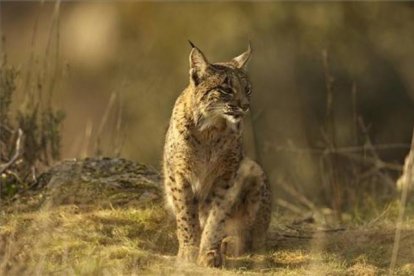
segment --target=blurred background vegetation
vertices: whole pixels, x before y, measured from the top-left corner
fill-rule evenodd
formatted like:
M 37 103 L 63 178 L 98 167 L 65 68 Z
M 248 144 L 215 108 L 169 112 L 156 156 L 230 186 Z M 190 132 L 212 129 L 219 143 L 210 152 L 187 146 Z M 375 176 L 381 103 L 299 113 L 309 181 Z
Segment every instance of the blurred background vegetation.
M 395 192 L 394 179 L 399 175 L 403 159 L 408 151 L 414 120 L 414 4 L 410 2 L 313 3 L 307 2 L 240 2 L 223 3 L 213 2 L 191 3 L 109 2 L 105 3 L 63 2 L 59 4 L 48 2 L 2 2 L 0 3 L 1 51 L 7 55 L 7 64 L 16 70 L 14 99 L 11 105 L 11 113 L 34 101 L 42 102 L 45 107 L 64 111 L 66 115 L 61 134 L 61 158 L 73 158 L 97 155 L 111 156 L 118 155 L 160 168 L 164 135 L 175 99 L 188 83 L 188 56 L 190 49 L 186 39 L 191 39 L 213 62 L 227 60 L 241 53 L 250 41 L 255 52 L 249 68 L 253 88 L 252 115 L 247 119 L 246 144 L 248 152 L 262 163 L 270 178 L 278 203 L 292 209 L 284 199 L 292 198 L 305 208 L 312 208 L 314 204 L 340 209 L 367 199 L 367 195 L 384 200 Z M 51 111 L 51 118 L 59 124 L 63 117 L 59 112 Z

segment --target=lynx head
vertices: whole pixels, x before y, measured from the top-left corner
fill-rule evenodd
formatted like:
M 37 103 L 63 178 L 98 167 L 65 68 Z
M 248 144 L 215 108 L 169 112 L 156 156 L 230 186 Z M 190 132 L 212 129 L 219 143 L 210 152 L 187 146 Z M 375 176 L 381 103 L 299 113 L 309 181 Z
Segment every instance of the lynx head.
M 192 49 L 190 55 L 190 85 L 192 88 L 194 102 L 200 112 L 203 121 L 213 122 L 222 117 L 230 123 L 235 123 L 239 122 L 249 109 L 251 90 L 251 85 L 247 75 L 247 64 L 251 56 L 251 52 L 250 44 L 247 51 L 227 62 L 215 63 L 209 63 L 204 54 L 195 46 L 190 42 Z

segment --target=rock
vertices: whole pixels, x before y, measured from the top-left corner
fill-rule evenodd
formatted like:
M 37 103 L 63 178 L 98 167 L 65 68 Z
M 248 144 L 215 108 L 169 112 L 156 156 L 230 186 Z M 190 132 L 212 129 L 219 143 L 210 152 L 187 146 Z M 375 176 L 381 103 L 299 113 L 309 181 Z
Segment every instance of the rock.
M 32 201 L 35 196 L 41 205 L 47 204 L 48 206 L 52 205 L 73 204 L 83 207 L 88 207 L 104 206 L 108 207 L 123 206 L 129 207 L 156 204 L 160 204 L 162 200 L 161 178 L 158 172 L 144 165 L 135 162 L 120 158 L 87 158 L 80 160 L 65 160 L 56 164 L 40 175 L 26 195 L 19 197 L 19 201 L 30 197 Z

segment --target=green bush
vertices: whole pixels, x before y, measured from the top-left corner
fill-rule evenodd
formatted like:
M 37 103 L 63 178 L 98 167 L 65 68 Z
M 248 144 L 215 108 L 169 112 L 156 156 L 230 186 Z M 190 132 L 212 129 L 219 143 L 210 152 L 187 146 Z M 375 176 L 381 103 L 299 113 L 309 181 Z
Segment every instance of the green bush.
M 39 93 L 37 97 L 32 97 L 33 93 L 25 93 L 25 99 L 21 105 L 12 108 L 13 101 L 17 93 L 17 88 L 16 84 L 20 76 L 18 71 L 13 67 L 7 64 L 6 55 L 3 55 L 0 65 L 0 176 L 0 198 L 8 197 L 27 188 L 36 178 L 36 172 L 43 166 L 48 165 L 51 161 L 59 159 L 60 155 L 61 137 L 60 130 L 64 115 L 62 111 L 52 109 L 50 102 L 46 105 L 41 101 L 42 85 L 38 83 L 37 88 Z

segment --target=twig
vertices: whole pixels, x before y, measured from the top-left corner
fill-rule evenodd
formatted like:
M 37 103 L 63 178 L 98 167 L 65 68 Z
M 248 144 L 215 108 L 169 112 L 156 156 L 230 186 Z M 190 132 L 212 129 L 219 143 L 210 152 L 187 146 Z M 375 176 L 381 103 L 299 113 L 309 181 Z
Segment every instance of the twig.
M 331 68 L 330 68 L 328 51 L 324 50 L 322 53 L 322 58 L 325 76 L 326 94 L 326 124 L 325 128 L 326 134 L 327 149 L 335 150 L 337 148 L 336 125 L 336 120 L 334 112 L 334 79 L 331 73 Z M 331 201 L 332 209 L 336 212 L 337 217 L 341 222 L 341 215 L 342 195 L 343 193 L 340 181 L 338 175 L 338 155 L 330 155 L 328 160 L 327 165 L 329 171 L 328 175 L 331 192 Z
M 102 155 L 101 142 L 101 136 L 103 132 L 105 126 L 108 120 L 110 114 L 112 110 L 115 103 L 115 101 L 118 95 L 116 91 L 112 91 L 108 104 L 105 110 L 98 128 L 96 135 L 97 139 L 95 149 L 95 154 L 99 156 Z
M 358 144 L 359 141 L 358 136 L 358 122 L 357 103 L 357 86 L 355 82 L 355 80 L 352 84 L 351 94 L 352 100 L 352 113 L 353 129 L 353 133 L 354 143 L 357 144 Z
M 343 153 L 357 153 L 365 151 L 367 147 L 361 146 L 355 146 L 337 147 L 336 149 L 324 148 L 298 148 L 284 147 L 281 146 L 277 147 L 270 147 L 277 151 L 282 151 L 296 153 L 305 153 L 320 154 Z M 383 144 L 371 145 L 376 150 L 383 150 L 404 149 L 409 149 L 411 144 L 399 143 L 393 143 L 391 144 Z
M 89 118 L 86 123 L 83 141 L 82 146 L 80 150 L 80 156 L 83 158 L 87 157 L 89 153 L 89 148 L 91 140 L 91 138 L 93 130 L 93 124 L 91 120 Z
M 9 134 L 11 134 L 13 132 L 8 126 L 1 124 L 0 125 L 0 131 L 5 131 Z
M 313 214 L 309 214 L 311 215 L 306 216 L 303 218 L 298 220 L 294 220 L 292 223 L 292 225 L 299 225 L 305 223 L 314 223 L 315 221 L 314 215 Z
M 390 211 L 391 207 L 391 205 L 388 205 L 379 215 L 367 223 L 368 227 L 369 226 L 373 225 L 381 219 Z
M 402 171 L 402 166 L 397 164 L 389 163 L 385 162 L 380 159 L 375 157 L 371 157 L 361 156 L 354 154 L 342 154 L 342 155 L 351 159 L 356 160 L 367 163 L 373 164 L 377 170 L 380 169 L 387 169 L 397 171 Z
M 288 202 L 282 199 L 278 198 L 277 200 L 276 198 L 276 204 L 289 210 L 293 212 L 294 213 L 299 214 L 303 214 L 303 210 Z
M 23 135 L 23 132 L 19 127 L 18 132 L 18 136 L 16 140 L 15 148 L 15 152 L 11 159 L 6 163 L 1 165 L 0 166 L 0 174 L 1 174 L 5 171 L 18 160 L 22 153 L 21 144 L 21 139 Z
M 288 225 L 286 227 L 295 231 L 309 234 L 326 233 L 330 233 L 344 231 L 347 229 L 345 227 L 331 228 L 323 228 L 315 230 L 308 230 L 304 231 L 295 227 Z M 295 223 L 296 225 L 299 223 Z
M 32 181 L 33 183 L 37 182 L 37 178 L 36 167 L 34 166 L 31 167 Z
M 285 234 L 281 234 L 280 236 L 288 238 L 304 239 L 311 239 L 314 237 L 310 236 L 303 236 L 295 235 Z
M 316 231 L 312 232 L 315 233 L 321 232 L 325 233 L 329 233 L 336 232 L 344 231 L 347 229 L 344 227 L 338 227 L 340 228 L 324 229 L 320 229 Z
M 8 173 L 13 176 L 14 176 L 14 177 L 18 182 L 19 184 L 23 185 L 24 183 L 22 179 L 15 171 L 9 170 Z
M 402 171 L 402 167 L 401 165 L 385 162 L 378 158 L 374 157 L 361 156 L 355 153 L 366 151 L 366 147 L 362 146 L 354 146 L 350 147 L 340 147 L 335 149 L 307 148 L 302 148 L 280 147 L 270 147 L 277 151 L 281 151 L 295 153 L 299 154 L 304 153 L 325 155 L 334 154 L 338 154 L 353 160 L 360 161 L 365 163 L 374 164 L 379 168 L 383 169 L 387 169 L 397 171 Z M 373 146 L 375 150 L 396 149 L 405 149 L 411 147 L 407 144 L 382 144 Z
M 401 233 L 402 223 L 404 217 L 406 204 L 407 200 L 409 187 L 414 184 L 413 174 L 414 166 L 414 128 L 413 133 L 410 152 L 406 161 L 407 163 L 407 170 L 403 173 L 406 174 L 405 182 L 402 186 L 402 191 L 398 218 L 396 228 L 392 253 L 390 266 L 389 271 L 389 275 L 392 275 L 396 265 L 398 254 L 401 237 Z
M 121 153 L 126 137 L 125 133 L 122 131 L 123 121 L 123 101 L 120 93 L 118 91 L 118 109 L 116 122 L 115 127 L 115 134 L 113 138 L 113 143 L 114 153 L 113 151 L 114 156 L 118 157 L 122 154 Z
M 60 0 L 56 0 L 54 9 L 51 21 L 49 28 L 49 33 L 45 51 L 45 57 L 43 69 L 44 76 L 44 80 L 46 80 L 46 74 L 51 72 L 48 85 L 48 105 L 50 106 L 53 92 L 56 81 L 59 64 L 59 39 L 60 9 Z M 50 57 L 51 53 L 51 46 L 53 38 L 54 31 L 56 34 L 56 42 L 55 55 L 54 59 Z M 49 71 L 49 61 L 51 64 L 54 61 L 54 69 Z
M 306 206 L 311 210 L 315 210 L 316 208 L 313 202 L 305 197 L 302 193 L 298 192 L 296 189 L 289 185 L 285 184 L 281 187 L 291 195 L 293 196 L 300 202 Z
M 327 96 L 326 101 L 326 116 L 327 120 L 334 118 L 332 117 L 333 107 L 333 89 L 334 79 L 332 76 L 329 65 L 329 59 L 328 52 L 329 51 L 326 50 L 322 51 L 322 58 L 324 70 L 325 78 L 325 83 Z

